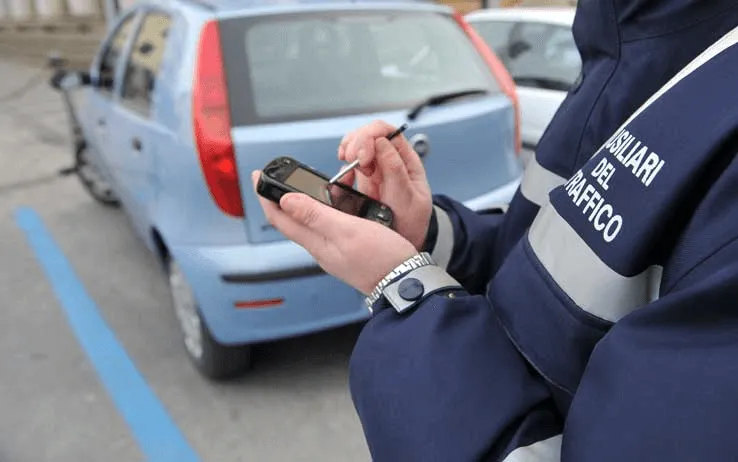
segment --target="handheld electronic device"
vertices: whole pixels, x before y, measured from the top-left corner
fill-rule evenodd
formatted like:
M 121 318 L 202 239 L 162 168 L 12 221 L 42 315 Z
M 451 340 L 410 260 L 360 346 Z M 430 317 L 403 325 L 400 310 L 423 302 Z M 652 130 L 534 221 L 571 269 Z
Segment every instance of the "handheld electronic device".
M 262 171 L 257 187 L 258 194 L 278 204 L 283 195 L 288 192 L 299 192 L 304 193 L 328 205 L 345 213 L 374 221 L 391 228 L 393 224 L 393 214 L 391 209 L 386 205 L 365 195 L 342 183 L 331 183 L 328 177 L 304 164 L 292 158 L 283 156 L 272 160 Z

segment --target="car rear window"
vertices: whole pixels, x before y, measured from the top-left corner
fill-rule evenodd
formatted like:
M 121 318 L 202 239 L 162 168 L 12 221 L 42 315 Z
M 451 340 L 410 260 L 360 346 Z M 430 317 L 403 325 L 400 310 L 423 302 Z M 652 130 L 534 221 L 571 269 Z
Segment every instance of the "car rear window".
M 336 11 L 223 19 L 220 23 L 221 39 L 234 126 L 302 120 L 408 108 L 434 95 L 472 89 L 485 89 L 491 92 L 499 91 L 494 78 L 479 54 L 451 16 L 432 12 L 372 11 Z

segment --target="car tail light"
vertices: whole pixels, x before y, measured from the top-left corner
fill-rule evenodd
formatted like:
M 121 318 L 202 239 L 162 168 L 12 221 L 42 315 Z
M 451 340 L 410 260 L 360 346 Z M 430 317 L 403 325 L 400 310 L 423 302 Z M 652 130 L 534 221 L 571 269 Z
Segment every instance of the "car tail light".
M 515 149 L 516 153 L 520 154 L 522 150 L 522 146 L 520 128 L 521 120 L 519 102 L 514 81 L 504 65 L 481 37 L 465 19 L 462 14 L 457 11 L 453 16 L 458 25 L 462 28 L 469 38 L 474 46 L 484 59 L 494 76 L 503 92 L 509 97 L 512 103 L 515 115 Z
M 224 213 L 237 217 L 243 217 L 244 213 L 233 141 L 231 135 L 231 125 L 227 92 L 218 25 L 214 20 L 205 24 L 200 37 L 192 96 L 193 100 L 193 124 L 197 151 L 207 186 L 215 202 Z

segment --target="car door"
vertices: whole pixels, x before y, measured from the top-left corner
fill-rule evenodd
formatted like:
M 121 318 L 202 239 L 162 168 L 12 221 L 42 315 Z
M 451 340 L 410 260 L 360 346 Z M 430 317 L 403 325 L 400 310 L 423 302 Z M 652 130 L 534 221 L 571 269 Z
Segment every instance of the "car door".
M 116 97 L 120 84 L 120 79 L 124 54 L 135 27 L 137 16 L 137 12 L 132 12 L 121 18 L 113 28 L 105 40 L 92 64 L 90 74 L 92 83 L 89 90 L 86 94 L 85 109 L 81 114 L 85 131 L 85 139 L 91 149 L 88 150 L 89 160 L 93 162 L 98 171 L 113 185 L 114 189 L 118 189 L 111 163 L 113 154 L 110 133 L 109 116 L 116 101 Z
M 518 88 L 518 93 L 521 109 L 521 133 L 524 145 L 529 149 L 534 149 L 551 120 L 580 74 L 581 60 L 569 27 L 538 22 L 520 22 L 512 29 L 507 47 L 503 54 L 505 63 Z
M 154 96 L 157 87 L 161 82 L 158 77 L 167 42 L 166 38 L 171 21 L 169 14 L 159 10 L 145 10 L 130 50 L 125 60 L 119 102 L 112 107 L 109 118 L 115 129 L 110 134 L 118 188 L 121 200 L 125 201 L 127 210 L 137 230 L 144 236 L 150 226 L 150 208 L 155 198 L 154 163 L 163 135 L 162 127 L 156 119 L 153 109 Z

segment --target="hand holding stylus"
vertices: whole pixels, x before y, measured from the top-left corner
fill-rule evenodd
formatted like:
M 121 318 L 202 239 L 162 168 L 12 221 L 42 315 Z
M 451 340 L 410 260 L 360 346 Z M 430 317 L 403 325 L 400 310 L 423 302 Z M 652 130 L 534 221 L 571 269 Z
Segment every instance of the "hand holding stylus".
M 357 167 L 360 163 L 360 159 L 357 158 L 344 168 L 332 178 L 330 179 L 329 184 L 334 184 L 342 178 L 348 173 Z M 404 132 L 408 128 L 408 124 L 406 123 L 398 128 L 387 136 L 387 140 L 391 140 Z
M 431 193 L 424 168 L 420 158 L 402 134 L 407 127 L 395 127 L 382 121 L 376 121 L 346 135 L 340 144 L 338 151 L 339 160 L 349 163 L 349 168 L 344 169 L 340 174 L 345 184 L 353 184 L 356 178 L 356 189 L 365 194 L 389 206 L 394 212 L 394 228 L 419 250 L 423 245 L 430 220 L 432 209 Z

